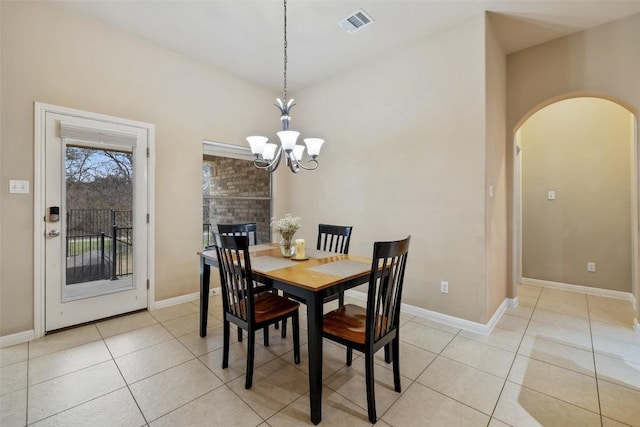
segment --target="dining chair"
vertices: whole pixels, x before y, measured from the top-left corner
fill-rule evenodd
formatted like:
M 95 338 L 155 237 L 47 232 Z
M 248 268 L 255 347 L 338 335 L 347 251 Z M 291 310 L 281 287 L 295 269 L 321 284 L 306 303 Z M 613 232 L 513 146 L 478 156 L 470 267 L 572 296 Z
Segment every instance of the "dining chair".
M 255 332 L 263 328 L 265 335 L 265 345 L 267 345 L 268 326 L 277 322 L 292 318 L 294 353 L 294 364 L 300 364 L 299 325 L 299 304 L 286 298 L 267 292 L 256 293 L 251 266 L 249 250 L 249 240 L 247 236 L 227 236 L 215 234 L 215 247 L 219 266 L 220 280 L 222 291 L 224 316 L 223 331 L 223 352 L 222 369 L 228 368 L 229 359 L 230 323 L 234 323 L 238 329 L 247 330 L 247 360 L 245 384 L 246 390 L 252 387 L 255 346 Z
M 316 249 L 319 250 L 344 254 L 348 254 L 351 235 L 353 226 L 346 226 L 323 224 L 319 224 L 318 229 L 318 233 Z M 343 291 L 338 294 L 327 297 L 324 301 L 325 303 L 337 299 L 339 300 L 339 306 L 344 306 L 344 293 Z
M 377 419 L 375 405 L 374 356 L 377 351 L 384 347 L 386 364 L 393 362 L 394 388 L 397 393 L 401 392 L 399 357 L 399 325 L 402 290 L 410 240 L 410 235 L 404 240 L 374 243 L 372 265 L 367 296 L 366 308 L 350 304 L 339 307 L 323 316 L 323 337 L 347 346 L 346 365 L 351 366 L 354 349 L 365 354 L 365 366 L 368 418 L 371 423 L 376 423 Z
M 249 245 L 257 245 L 257 227 L 256 223 L 241 223 L 239 224 L 218 224 L 217 226 L 219 234 L 224 235 L 245 236 L 249 237 Z
M 219 234 L 227 236 L 247 236 L 249 240 L 249 245 L 257 245 L 257 227 L 256 223 L 239 223 L 237 224 L 218 224 L 217 226 Z M 272 288 L 258 282 L 256 282 L 255 292 L 260 292 L 272 290 Z M 237 332 L 238 340 L 241 342 L 243 338 L 243 334 L 242 329 L 238 328 Z M 276 324 L 276 329 L 278 328 L 278 324 Z M 267 336 L 268 338 L 268 332 L 266 332 Z
M 319 224 L 316 249 L 329 252 L 333 252 L 341 254 L 348 254 L 351 235 L 353 226 L 347 226 L 323 224 Z M 338 299 L 339 301 L 339 306 L 344 306 L 344 290 L 336 294 L 329 296 L 324 299 L 325 303 Z M 286 337 L 286 323 L 284 323 L 281 332 L 282 339 Z
M 351 234 L 353 226 L 346 226 L 323 224 L 319 224 L 316 249 L 326 251 L 344 254 L 348 254 Z

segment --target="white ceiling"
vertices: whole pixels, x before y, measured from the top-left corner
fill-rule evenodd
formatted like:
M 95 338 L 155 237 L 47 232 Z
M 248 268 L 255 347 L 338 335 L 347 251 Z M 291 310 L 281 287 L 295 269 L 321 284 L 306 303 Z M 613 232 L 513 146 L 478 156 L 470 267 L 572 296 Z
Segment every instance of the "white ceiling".
M 640 12 L 640 0 L 600 0 L 594 1 L 572 0 L 503 0 L 497 1 L 465 0 L 288 0 L 288 88 L 293 91 L 384 55 L 486 11 L 497 13 L 492 17 L 505 48 L 508 53 Z M 151 0 L 87 1 L 52 0 L 55 3 L 153 42 L 278 91 L 282 91 L 283 53 L 283 0 L 255 0 L 155 1 Z M 349 35 L 336 24 L 361 7 L 376 21 L 373 25 Z

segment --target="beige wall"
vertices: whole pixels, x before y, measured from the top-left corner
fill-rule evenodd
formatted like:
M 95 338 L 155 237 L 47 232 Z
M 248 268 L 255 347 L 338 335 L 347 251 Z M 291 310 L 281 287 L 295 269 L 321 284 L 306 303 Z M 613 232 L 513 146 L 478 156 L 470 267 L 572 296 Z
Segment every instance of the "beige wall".
M 487 319 L 486 292 L 485 152 L 486 124 L 484 15 L 480 15 L 381 59 L 368 63 L 296 95 L 299 105 L 294 115 L 296 129 L 303 128 L 306 134 L 326 137 L 318 171 L 301 174 L 290 180 L 290 211 L 304 219 L 299 236 L 314 240 L 319 222 L 354 225 L 350 253 L 371 256 L 373 241 L 412 237 L 402 302 L 477 322 L 483 322 Z M 449 281 L 449 295 L 440 293 L 440 280 Z
M 592 94 L 618 101 L 637 116 L 640 105 L 640 87 L 638 79 L 638 70 L 640 70 L 640 51 L 636 43 L 640 38 L 640 14 L 553 41 L 512 54 L 507 56 L 507 120 L 509 159 L 513 156 L 512 138 L 518 126 L 532 113 L 555 100 L 568 97 L 572 94 Z M 638 283 L 632 283 L 632 291 L 638 296 Z M 513 170 L 510 162 L 508 176 L 512 176 Z M 508 194 L 513 191 L 509 187 Z
M 633 117 L 629 111 L 615 103 L 597 98 L 584 97 L 561 101 L 548 106 L 531 116 L 520 129 L 522 149 L 522 265 L 523 277 L 627 292 L 631 292 L 631 133 Z M 587 272 L 587 262 L 596 262 L 596 273 Z M 549 189 L 556 192 L 556 200 L 546 200 Z
M 494 30 L 490 14 L 488 14 L 486 28 L 486 142 L 486 238 L 485 249 L 487 269 L 487 291 L 485 315 L 485 322 L 496 311 L 507 295 L 507 230 L 506 226 L 507 204 L 506 147 L 504 143 L 506 134 L 506 56 Z
M 0 4 L 1 16 L 1 93 L 0 191 L 1 199 L 0 226 L 2 233 L 0 247 L 0 336 L 33 329 L 33 191 L 29 196 L 8 194 L 8 179 L 24 179 L 33 182 L 33 110 L 35 101 L 95 112 L 154 124 L 156 132 L 155 229 L 155 275 L 156 301 L 198 291 L 198 260 L 195 254 L 200 247 L 201 225 L 201 188 L 202 139 L 208 139 L 244 145 L 244 136 L 273 127 L 278 112 L 271 105 L 275 94 L 171 51 L 157 47 L 140 39 L 65 11 L 45 2 L 4 2 Z

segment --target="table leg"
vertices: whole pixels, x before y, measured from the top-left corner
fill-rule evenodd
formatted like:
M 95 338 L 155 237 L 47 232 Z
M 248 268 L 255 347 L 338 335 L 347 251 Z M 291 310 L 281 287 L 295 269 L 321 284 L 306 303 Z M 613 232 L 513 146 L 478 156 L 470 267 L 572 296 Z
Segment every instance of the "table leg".
M 322 325 L 323 319 L 323 313 L 322 298 L 314 296 L 307 306 L 308 336 L 309 378 L 310 400 L 310 407 L 311 421 L 317 425 L 321 420 L 322 380 L 323 350 Z
M 210 266 L 205 261 L 204 257 L 201 257 L 200 274 L 200 337 L 206 337 L 208 314 L 209 293 L 210 285 Z

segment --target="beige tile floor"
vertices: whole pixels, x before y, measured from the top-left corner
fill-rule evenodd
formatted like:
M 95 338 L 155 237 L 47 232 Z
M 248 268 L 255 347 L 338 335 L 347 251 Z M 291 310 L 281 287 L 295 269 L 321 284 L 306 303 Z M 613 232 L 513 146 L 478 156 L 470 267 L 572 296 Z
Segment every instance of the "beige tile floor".
M 295 426 L 309 424 L 306 330 L 301 330 L 302 364 L 293 364 L 291 337 L 282 340 L 272 328 L 271 346 L 264 348 L 257 339 L 253 388 L 244 390 L 245 343 L 232 339 L 229 369 L 221 369 L 222 330 L 220 297 L 211 297 L 208 336 L 203 339 L 198 336 L 198 303 L 194 302 L 150 312 L 142 312 L 53 334 L 32 342 L 0 349 L 0 426 Z M 393 373 L 378 353 L 376 371 L 376 401 L 380 426 L 606 426 L 640 425 L 640 335 L 632 330 L 633 310 L 628 302 L 551 289 L 520 286 L 520 307 L 508 309 L 491 335 L 481 336 L 417 317 L 403 315 L 401 333 L 401 368 L 403 393 L 393 392 Z M 344 365 L 344 348 L 326 341 L 324 348 L 323 426 L 368 426 L 363 359 L 357 356 L 351 368 Z M 302 306 L 302 324 L 307 324 Z

